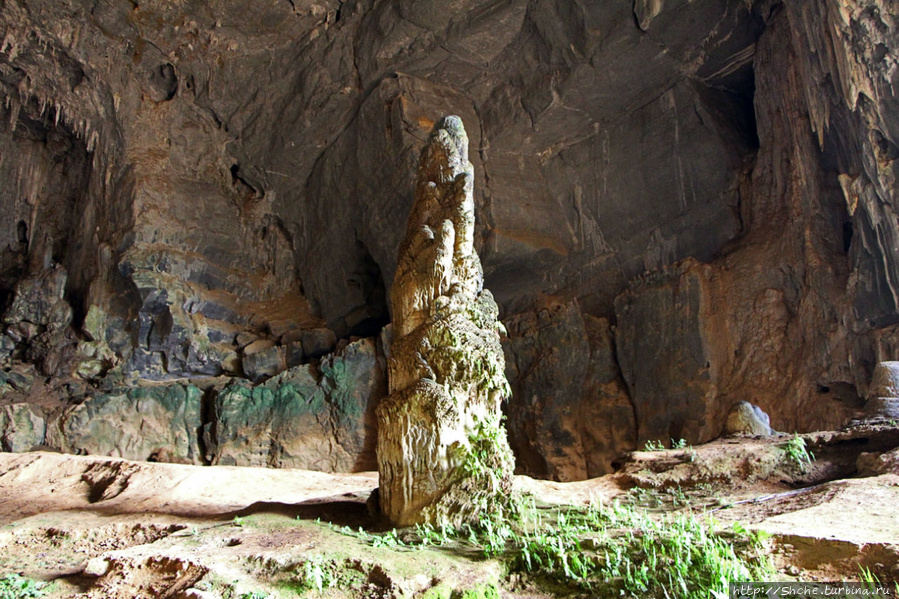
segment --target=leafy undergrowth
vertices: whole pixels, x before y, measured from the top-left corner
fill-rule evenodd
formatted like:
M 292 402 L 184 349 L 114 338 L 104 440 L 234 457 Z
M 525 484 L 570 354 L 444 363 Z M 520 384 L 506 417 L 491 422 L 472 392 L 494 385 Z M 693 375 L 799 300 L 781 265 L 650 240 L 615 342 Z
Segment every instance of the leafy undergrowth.
M 33 580 L 15 573 L 9 573 L 0 578 L 0 599 L 30 599 L 40 597 L 44 595 L 44 584 Z
M 726 531 L 717 530 L 713 521 L 704 521 L 691 515 L 666 515 L 654 518 L 639 510 L 616 503 L 608 507 L 598 502 L 585 508 L 538 509 L 532 500 L 513 521 L 484 518 L 476 525 L 462 528 L 419 526 L 412 530 L 374 534 L 342 527 L 341 532 L 368 540 L 373 546 L 406 550 L 432 548 L 476 550 L 483 558 L 499 559 L 505 564 L 509 579 L 525 576 L 539 586 L 550 587 L 561 592 L 589 591 L 598 596 L 678 597 L 682 599 L 727 597 L 728 583 L 767 579 L 774 572 L 766 556 L 764 534 L 747 530 L 738 524 Z

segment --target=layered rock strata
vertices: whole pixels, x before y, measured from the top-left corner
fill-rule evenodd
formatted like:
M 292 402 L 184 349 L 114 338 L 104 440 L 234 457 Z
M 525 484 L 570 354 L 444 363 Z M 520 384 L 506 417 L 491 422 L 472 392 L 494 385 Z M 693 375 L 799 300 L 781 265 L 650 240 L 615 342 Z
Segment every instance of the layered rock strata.
M 468 138 L 460 118 L 450 115 L 436 124 L 421 155 L 414 203 L 401 247 L 391 297 L 394 337 L 388 364 L 389 397 L 378 406 L 378 459 L 380 508 L 394 525 L 433 522 L 461 523 L 496 509 L 510 496 L 513 461 L 500 417 L 500 402 L 510 394 L 499 335 L 498 309 L 489 291 L 483 288 L 482 266 L 473 246 L 474 219 L 473 168 L 468 158 Z

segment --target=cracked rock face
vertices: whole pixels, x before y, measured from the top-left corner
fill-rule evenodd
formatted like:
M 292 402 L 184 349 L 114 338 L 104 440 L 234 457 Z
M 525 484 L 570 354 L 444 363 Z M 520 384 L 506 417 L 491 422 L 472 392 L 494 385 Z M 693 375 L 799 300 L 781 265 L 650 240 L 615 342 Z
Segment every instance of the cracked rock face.
M 475 219 L 470 240 L 511 337 L 503 343 L 513 395 L 508 405 L 510 437 L 523 472 L 558 479 L 582 478 L 612 469 L 622 451 L 675 436 L 696 444 L 721 434 L 731 408 L 746 400 L 767 412 L 776 431 L 833 428 L 860 414 L 876 363 L 899 360 L 899 118 L 899 24 L 888 0 L 609 0 L 604 2 L 359 0 L 245 2 L 241 0 L 7 0 L 0 8 L 0 285 L 5 316 L 0 342 L 4 378 L 35 366 L 65 402 L 78 402 L 91 390 L 202 377 L 240 377 L 261 385 L 287 369 L 314 364 L 354 337 L 374 339 L 388 322 L 404 222 L 414 202 L 416 164 L 438 114 L 458 114 L 468 129 Z M 22 405 L 45 395 L 42 385 L 0 386 L 3 402 Z M 45 323 L 15 302 L 17 295 L 58 314 Z M 407 327 L 416 324 L 423 297 L 408 305 Z
M 391 298 L 393 317 L 393 342 L 388 363 L 389 396 L 377 407 L 379 496 L 382 513 L 395 525 L 447 522 L 457 526 L 500 507 L 511 492 L 512 456 L 500 418 L 500 402 L 509 395 L 500 343 L 497 307 L 490 292 L 484 289 L 480 260 L 473 247 L 474 220 L 473 168 L 468 158 L 468 137 L 459 116 L 448 116 L 437 122 L 421 155 L 415 199 L 402 243 Z

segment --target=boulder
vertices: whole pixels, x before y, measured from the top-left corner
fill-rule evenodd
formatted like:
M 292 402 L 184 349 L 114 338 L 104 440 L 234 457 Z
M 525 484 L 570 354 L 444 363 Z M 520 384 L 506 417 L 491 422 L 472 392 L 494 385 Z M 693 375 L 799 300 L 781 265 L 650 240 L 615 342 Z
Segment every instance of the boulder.
M 884 453 L 865 452 L 860 454 L 857 460 L 857 470 L 859 476 L 878 476 L 884 474 L 899 474 L 899 447 Z
M 74 408 L 64 417 L 62 428 L 66 450 L 77 453 L 120 457 L 133 460 L 147 460 L 152 455 L 162 450 L 174 460 L 189 463 L 203 463 L 199 445 L 199 432 L 202 425 L 201 414 L 201 390 L 194 385 L 166 384 L 157 386 L 135 387 L 90 397 Z
M 867 395 L 867 399 L 880 398 L 899 398 L 899 361 L 883 361 L 877 363 L 874 369 L 870 386 Z
M 329 353 L 335 348 L 337 341 L 334 331 L 326 328 L 317 328 L 303 331 L 301 338 L 302 350 L 306 358 L 317 358 Z
M 41 409 L 31 404 L 19 403 L 0 407 L 0 450 L 10 452 L 26 452 L 37 446 L 44 444 L 47 426 L 45 417 Z
M 883 361 L 876 364 L 867 396 L 868 398 L 864 408 L 865 417 L 871 419 L 876 418 L 899 419 L 899 361 Z
M 370 470 L 375 467 L 375 438 L 373 409 L 386 392 L 384 368 L 379 358 L 374 340 L 364 339 L 349 344 L 342 352 L 324 357 L 317 369 L 310 364 L 294 367 L 257 386 L 236 379 L 215 397 L 212 422 L 206 431 L 205 438 L 212 464 L 298 468 L 328 472 Z
M 253 381 L 269 378 L 285 370 L 287 366 L 284 347 L 276 346 L 271 342 L 259 340 L 244 348 L 244 354 L 242 362 L 243 370 L 246 377 Z
M 770 418 L 761 408 L 745 401 L 741 401 L 732 408 L 727 417 L 724 430 L 725 434 L 744 434 L 768 436 L 774 434 L 773 430 L 770 426 Z

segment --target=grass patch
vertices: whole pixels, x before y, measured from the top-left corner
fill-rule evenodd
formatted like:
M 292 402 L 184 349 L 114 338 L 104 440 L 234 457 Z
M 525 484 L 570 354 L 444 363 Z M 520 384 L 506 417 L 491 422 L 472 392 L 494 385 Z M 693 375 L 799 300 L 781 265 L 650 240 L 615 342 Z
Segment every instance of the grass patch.
M 713 521 L 700 519 L 690 514 L 651 517 L 644 511 L 614 503 L 610 507 L 597 502 L 585 508 L 540 509 L 533 500 L 521 508 L 516 519 L 483 518 L 475 525 L 433 527 L 428 525 L 376 535 L 344 528 L 340 531 L 365 540 L 372 546 L 405 551 L 429 548 L 465 549 L 487 559 L 498 559 L 504 562 L 508 574 L 523 574 L 536 583 L 588 591 L 604 596 L 677 597 L 683 599 L 726 597 L 729 583 L 768 579 L 774 572 L 765 553 L 765 536 L 736 525 L 730 530 L 719 530 Z M 493 596 L 483 589 L 486 598 Z

